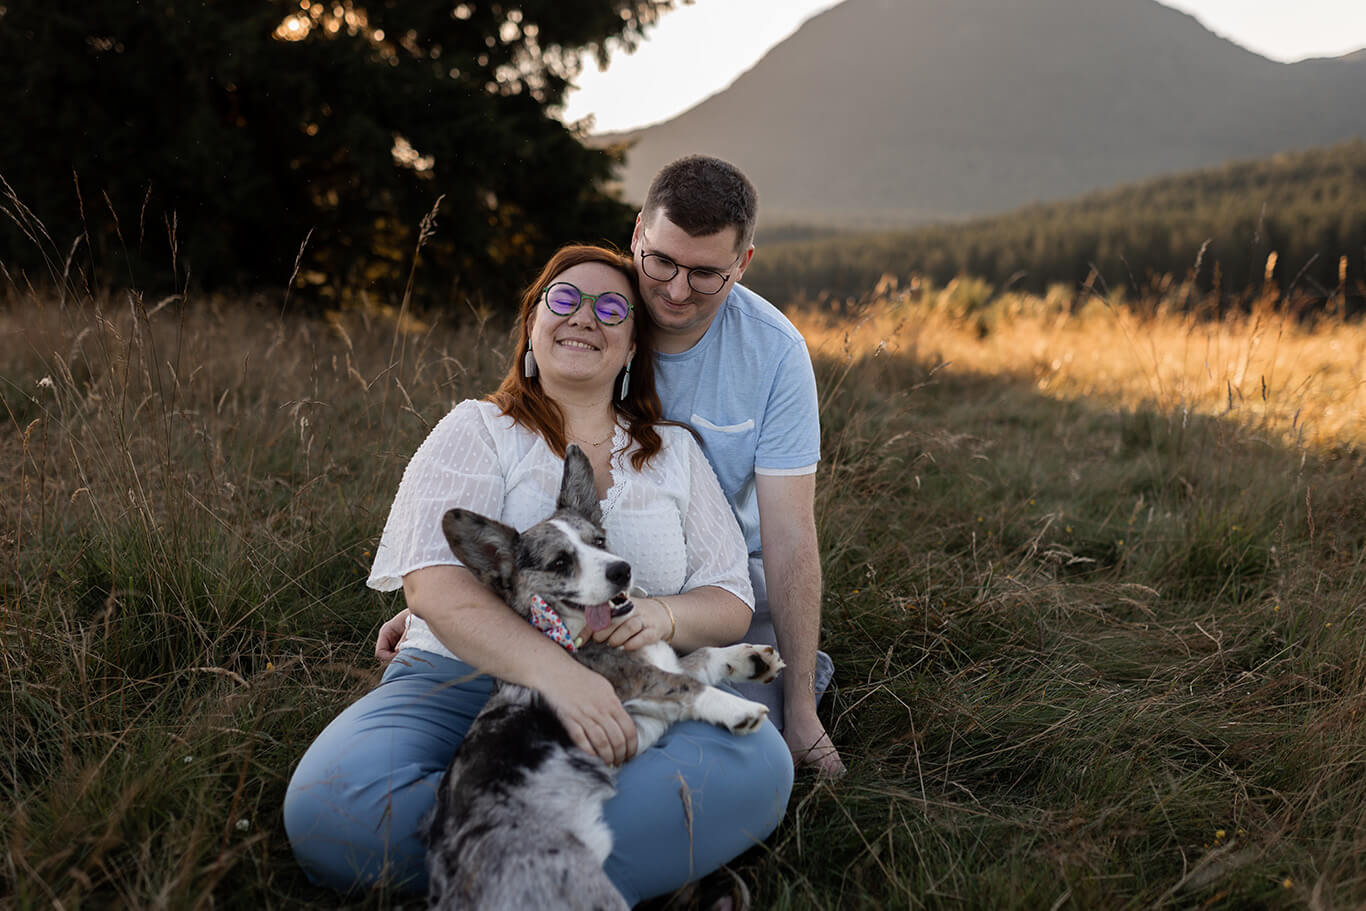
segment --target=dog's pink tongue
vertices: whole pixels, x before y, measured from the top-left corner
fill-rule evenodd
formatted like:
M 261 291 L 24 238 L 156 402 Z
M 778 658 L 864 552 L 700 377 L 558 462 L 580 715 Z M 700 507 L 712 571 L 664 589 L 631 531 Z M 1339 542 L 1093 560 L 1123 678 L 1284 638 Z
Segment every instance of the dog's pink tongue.
M 588 606 L 585 611 L 587 625 L 590 630 L 595 632 L 607 627 L 610 623 L 611 608 L 609 603 L 606 602 Z

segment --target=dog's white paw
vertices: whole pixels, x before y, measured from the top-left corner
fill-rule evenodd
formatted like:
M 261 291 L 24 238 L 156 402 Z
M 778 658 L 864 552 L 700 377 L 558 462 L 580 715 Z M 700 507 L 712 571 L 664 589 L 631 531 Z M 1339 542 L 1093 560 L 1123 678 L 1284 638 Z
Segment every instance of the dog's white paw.
M 727 726 L 732 733 L 744 735 L 757 731 L 762 724 L 768 713 L 768 707 L 757 703 L 751 703 L 749 709 L 742 715 L 737 723 Z
M 725 728 L 734 734 L 749 734 L 759 729 L 768 713 L 767 706 L 731 694 L 714 688 L 709 688 L 697 701 L 696 706 L 698 718 Z
M 741 644 L 725 649 L 726 673 L 722 679 L 732 682 L 748 682 L 769 683 L 776 679 L 779 673 L 785 666 L 776 649 L 767 645 Z

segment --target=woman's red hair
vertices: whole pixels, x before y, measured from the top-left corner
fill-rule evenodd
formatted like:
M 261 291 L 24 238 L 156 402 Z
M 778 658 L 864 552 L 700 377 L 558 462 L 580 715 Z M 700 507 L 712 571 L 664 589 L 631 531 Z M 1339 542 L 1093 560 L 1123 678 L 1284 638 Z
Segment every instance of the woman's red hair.
M 533 282 L 522 293 L 515 329 L 516 343 L 511 364 L 498 389 L 487 398 L 505 414 L 541 435 L 553 452 L 563 458 L 567 445 L 563 414 L 553 400 L 543 391 L 539 377 L 526 378 L 521 368 L 529 345 L 530 324 L 543 291 L 555 277 L 580 264 L 600 263 L 618 270 L 630 286 L 635 313 L 632 321 L 635 352 L 632 359 L 628 395 L 624 400 L 617 399 L 616 392 L 620 387 L 620 375 L 614 380 L 613 401 L 618 416 L 624 418 L 630 437 L 638 446 L 630 459 L 638 471 L 661 450 L 662 442 L 655 426 L 664 422 L 655 384 L 653 332 L 649 317 L 640 311 L 640 298 L 632 257 L 609 248 L 587 245 L 569 245 L 556 251 Z

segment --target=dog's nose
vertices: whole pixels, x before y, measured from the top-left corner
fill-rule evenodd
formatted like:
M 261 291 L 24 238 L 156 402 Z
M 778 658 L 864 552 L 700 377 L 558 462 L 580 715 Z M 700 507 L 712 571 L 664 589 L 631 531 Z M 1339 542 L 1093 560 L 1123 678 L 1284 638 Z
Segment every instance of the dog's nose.
M 624 588 L 629 584 L 631 577 L 631 569 L 629 563 L 622 561 L 617 561 L 607 566 L 605 573 L 607 580 L 613 584 Z

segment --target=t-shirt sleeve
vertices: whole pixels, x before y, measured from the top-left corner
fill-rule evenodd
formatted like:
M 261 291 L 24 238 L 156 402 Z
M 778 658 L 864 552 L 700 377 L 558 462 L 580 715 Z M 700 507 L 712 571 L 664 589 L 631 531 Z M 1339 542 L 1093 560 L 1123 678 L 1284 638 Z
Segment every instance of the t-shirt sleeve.
M 501 516 L 505 484 L 493 437 L 486 425 L 477 402 L 465 400 L 442 419 L 421 444 L 406 467 L 386 523 L 367 584 L 380 592 L 401 588 L 403 575 L 430 565 L 462 565 L 450 549 L 440 525 L 445 511 L 458 506 L 488 516 Z
M 684 520 L 684 534 L 687 559 L 687 575 L 682 591 L 689 591 L 702 586 L 716 586 L 733 593 L 753 609 L 754 597 L 748 569 L 748 554 L 739 525 L 724 495 L 714 472 L 699 446 L 689 433 L 681 432 L 682 442 L 686 448 L 685 464 L 688 474 L 689 490 Z
M 761 428 L 755 455 L 755 471 L 760 474 L 796 474 L 813 472 L 820 458 L 820 430 L 817 392 L 813 368 L 808 350 L 803 342 L 796 342 L 785 353 L 776 372 Z

